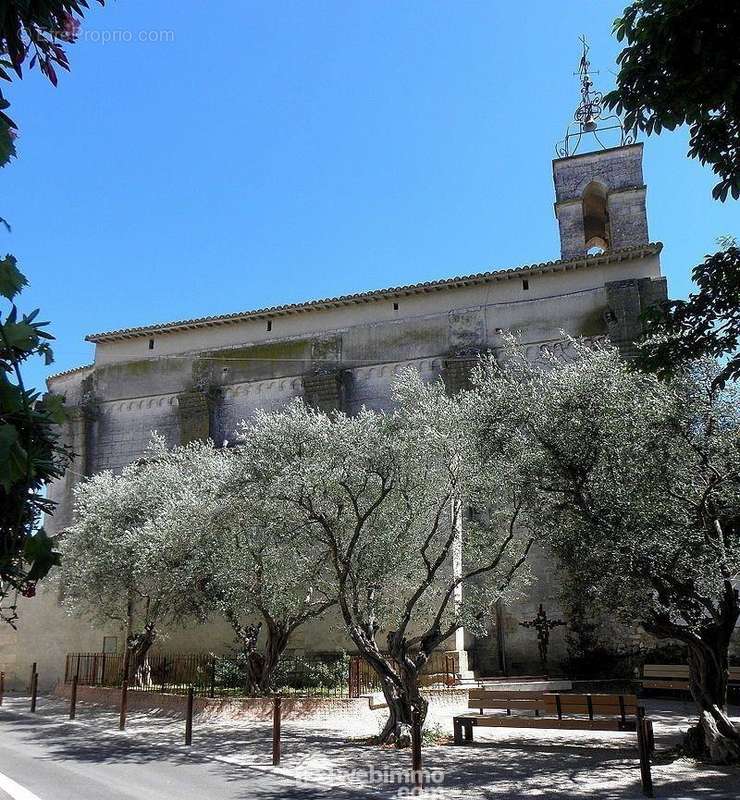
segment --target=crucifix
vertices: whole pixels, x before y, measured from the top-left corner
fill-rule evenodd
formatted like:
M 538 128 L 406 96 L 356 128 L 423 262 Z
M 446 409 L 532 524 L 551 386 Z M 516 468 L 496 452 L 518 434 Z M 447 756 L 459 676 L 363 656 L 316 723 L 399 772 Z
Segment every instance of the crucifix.
M 543 671 L 547 674 L 547 658 L 549 643 L 550 631 L 557 627 L 567 624 L 561 620 L 549 620 L 542 604 L 540 604 L 537 614 L 533 620 L 520 622 L 519 625 L 526 628 L 534 628 L 537 633 L 539 656 Z

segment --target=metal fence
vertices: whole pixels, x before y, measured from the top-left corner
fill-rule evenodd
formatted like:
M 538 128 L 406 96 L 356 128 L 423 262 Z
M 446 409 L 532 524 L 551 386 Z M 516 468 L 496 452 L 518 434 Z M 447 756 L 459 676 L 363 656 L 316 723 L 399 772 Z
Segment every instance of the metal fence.
M 458 677 L 455 671 L 455 659 L 453 655 L 445 653 L 432 653 L 429 659 L 422 670 L 420 681 L 423 688 L 446 689 L 453 688 L 458 685 Z M 371 665 L 362 656 L 354 656 L 350 659 L 349 668 L 349 697 L 355 698 L 368 694 L 373 694 L 382 691 L 382 687 L 379 676 Z
M 210 654 L 181 654 L 153 653 L 140 662 L 133 658 L 129 662 L 128 690 L 186 694 L 191 685 L 198 696 L 246 696 L 254 693 L 249 688 L 239 661 L 233 657 Z M 383 691 L 376 671 L 361 657 L 334 653 L 322 653 L 299 656 L 288 653 L 282 658 L 275 671 L 273 685 L 275 692 L 284 695 L 354 698 Z M 69 685 L 75 676 L 79 685 L 118 688 L 122 686 L 124 658 L 121 654 L 93 653 L 71 653 L 66 656 L 64 682 Z M 457 686 L 454 656 L 435 652 L 422 670 L 421 682 L 423 686 L 443 689 Z

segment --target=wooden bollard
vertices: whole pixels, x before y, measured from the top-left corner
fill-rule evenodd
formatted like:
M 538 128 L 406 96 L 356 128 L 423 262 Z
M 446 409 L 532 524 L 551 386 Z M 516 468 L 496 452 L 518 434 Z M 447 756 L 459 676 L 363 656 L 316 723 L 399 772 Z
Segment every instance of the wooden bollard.
M 189 747 L 192 743 L 193 717 L 194 695 L 194 690 L 192 686 L 188 690 L 186 715 L 185 738 L 185 744 Z
M 38 673 L 34 673 L 32 677 L 31 688 L 31 703 L 30 710 L 32 714 L 36 712 L 37 699 L 38 687 Z
M 5 675 L 4 671 L 0 671 L 0 706 L 2 706 L 4 698 L 5 682 Z
M 422 762 L 422 738 L 421 723 L 419 719 L 415 718 L 412 724 L 411 738 L 412 740 L 412 768 L 414 785 L 418 791 L 422 791 L 423 785 Z
M 124 730 L 126 726 L 127 710 L 128 681 L 125 678 L 122 682 L 120 703 L 119 726 L 119 730 Z
M 70 702 L 69 719 L 73 721 L 76 717 L 76 707 L 77 699 L 78 681 L 78 677 L 75 675 L 72 680 L 72 685 L 70 698 Z
M 273 742 L 272 749 L 273 765 L 279 765 L 281 758 L 281 697 L 275 696 L 273 704 Z
M 34 675 L 36 674 L 37 670 L 37 662 L 33 662 L 31 670 L 31 673 L 29 685 L 29 692 L 30 692 L 32 688 Z

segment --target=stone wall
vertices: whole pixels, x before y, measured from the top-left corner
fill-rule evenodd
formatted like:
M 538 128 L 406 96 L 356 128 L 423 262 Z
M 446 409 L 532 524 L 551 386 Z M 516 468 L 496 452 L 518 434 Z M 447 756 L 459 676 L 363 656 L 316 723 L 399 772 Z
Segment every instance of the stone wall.
M 305 697 L 293 698 L 286 697 L 282 699 L 281 710 L 283 720 L 316 720 L 345 716 L 353 719 L 366 718 L 371 725 L 375 722 L 377 711 L 373 711 L 368 698 Z M 250 720 L 264 722 L 272 722 L 273 704 L 272 698 L 212 698 L 197 695 L 194 699 L 194 713 L 200 722 L 212 720 Z M 153 712 L 184 717 L 186 712 L 187 696 L 138 690 L 131 688 L 127 696 L 129 714 L 140 712 Z M 113 709 L 120 709 L 120 688 L 78 686 L 78 702 L 92 704 Z M 72 685 L 59 682 L 53 692 L 58 698 L 70 699 Z M 84 716 L 84 709 L 78 708 L 78 716 Z
M 79 456 L 64 479 L 51 487 L 51 496 L 61 504 L 46 526 L 53 534 L 70 521 L 72 489 L 80 477 L 103 468 L 117 470 L 142 455 L 153 429 L 173 445 L 209 435 L 219 444 L 234 440 L 239 422 L 260 409 L 273 410 L 300 396 L 324 409 L 340 408 L 352 414 L 361 408 L 390 409 L 392 379 L 406 368 L 416 369 L 428 382 L 442 378 L 451 393 L 467 385 L 477 352 L 497 351 L 504 331 L 519 332 L 532 360 L 561 337 L 561 331 L 588 338 L 607 334 L 608 283 L 658 278 L 660 271 L 656 249 L 610 258 L 592 258 L 566 267 L 554 264 L 527 273 L 527 289 L 517 272 L 474 285 L 456 284 L 345 307 L 341 305 L 273 320 L 270 332 L 260 319 L 159 335 L 151 351 L 146 336 L 98 345 L 95 366 L 51 380 L 51 390 L 65 395 L 73 413 L 65 434 Z M 115 626 L 100 627 L 69 616 L 59 606 L 60 589 L 49 581 L 33 601 L 23 602 L 16 674 L 25 675 L 32 661 L 38 661 L 43 686 L 53 682 L 63 668 L 65 652 L 101 651 L 103 635 L 122 636 Z M 167 631 L 166 650 L 182 652 L 224 651 L 233 639 L 227 625 L 215 619 L 205 625 Z M 348 647 L 345 633 L 336 614 L 324 621 L 309 624 L 299 631 L 292 645 L 297 649 L 332 650 Z M 557 614 L 556 590 L 543 559 L 540 579 L 512 613 L 512 620 L 532 617 L 541 601 L 550 612 Z M 535 649 L 530 631 L 511 630 L 512 659 L 528 672 Z M 495 652 L 487 639 L 480 649 L 483 672 L 496 666 Z M 560 633 L 553 633 L 553 655 L 557 657 Z M 626 316 L 618 335 L 633 323 Z

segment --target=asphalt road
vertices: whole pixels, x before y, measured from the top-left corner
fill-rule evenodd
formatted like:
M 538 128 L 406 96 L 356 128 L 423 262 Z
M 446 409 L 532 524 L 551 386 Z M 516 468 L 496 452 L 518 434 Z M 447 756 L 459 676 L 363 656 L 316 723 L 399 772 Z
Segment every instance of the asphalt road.
M 106 734 L 71 723 L 60 723 L 2 709 L 0 713 L 0 797 L 16 800 L 209 800 L 269 800 L 273 798 L 295 798 L 299 800 L 359 797 L 335 789 L 298 785 L 290 779 L 253 768 L 217 762 L 178 747 L 153 744 L 116 732 Z

